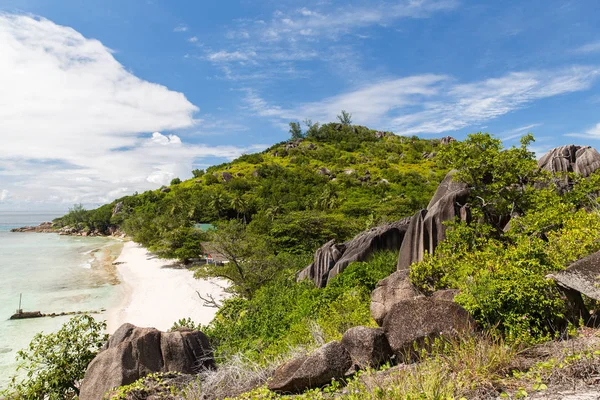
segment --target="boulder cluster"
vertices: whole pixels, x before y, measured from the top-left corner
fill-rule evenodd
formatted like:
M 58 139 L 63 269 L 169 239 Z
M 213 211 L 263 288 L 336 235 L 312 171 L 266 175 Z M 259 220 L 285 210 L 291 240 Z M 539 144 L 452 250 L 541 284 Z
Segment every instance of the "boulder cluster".
M 152 328 L 141 328 L 128 324 L 124 324 L 111 336 L 102 351 L 92 360 L 87 369 L 80 391 L 79 400 L 93 400 L 102 399 L 105 393 L 117 387 L 130 384 L 149 374 L 157 372 L 179 372 L 185 374 L 196 374 L 202 370 L 215 368 L 213 353 L 206 336 L 202 332 L 181 328 L 172 332 L 162 332 Z

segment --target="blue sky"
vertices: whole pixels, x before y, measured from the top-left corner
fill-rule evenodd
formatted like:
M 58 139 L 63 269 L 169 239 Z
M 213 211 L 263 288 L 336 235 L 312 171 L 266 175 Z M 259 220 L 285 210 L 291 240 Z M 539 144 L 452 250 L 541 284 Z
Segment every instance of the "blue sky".
M 263 1 L 103 0 L 0 0 L 0 123 L 0 208 L 66 207 L 74 203 L 99 204 L 119 196 L 160 186 L 174 177 L 189 178 L 191 169 L 230 159 L 288 138 L 287 123 L 292 120 L 332 121 L 342 108 L 352 113 L 354 122 L 383 130 L 426 137 L 454 136 L 461 139 L 470 132 L 489 131 L 513 145 L 523 133 L 533 132 L 537 140 L 533 149 L 541 153 L 559 144 L 574 143 L 597 146 L 600 138 L 599 92 L 600 64 L 600 2 L 594 0 L 496 1 L 441 0 L 366 1 Z

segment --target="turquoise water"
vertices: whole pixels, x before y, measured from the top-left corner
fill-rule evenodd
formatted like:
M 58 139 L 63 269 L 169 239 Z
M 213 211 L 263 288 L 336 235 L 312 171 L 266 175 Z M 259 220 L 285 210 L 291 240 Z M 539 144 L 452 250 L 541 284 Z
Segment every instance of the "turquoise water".
M 16 351 L 26 347 L 36 333 L 42 331 L 46 333 L 58 330 L 69 317 L 43 318 L 11 321 L 7 319 L 18 309 L 19 294 L 23 294 L 22 307 L 25 311 L 40 311 L 44 313 L 76 311 L 90 311 L 110 308 L 117 301 L 115 297 L 117 281 L 108 254 L 118 255 L 120 245 L 116 240 L 105 238 L 90 238 L 63 236 L 55 234 L 33 233 L 9 233 L 10 228 L 27 225 L 34 225 L 50 220 L 57 216 L 42 213 L 34 214 L 0 212 L 0 271 L 2 279 L 0 286 L 0 388 L 4 388 L 15 371 L 16 365 L 15 361 Z M 103 319 L 104 315 L 98 314 L 97 319 Z

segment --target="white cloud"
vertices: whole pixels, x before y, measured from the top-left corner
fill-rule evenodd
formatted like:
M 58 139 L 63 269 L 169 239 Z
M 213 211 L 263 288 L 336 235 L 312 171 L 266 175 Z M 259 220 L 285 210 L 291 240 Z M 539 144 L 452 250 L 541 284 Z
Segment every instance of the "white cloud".
M 256 57 L 256 53 L 252 51 L 243 52 L 237 51 L 230 52 L 226 51 L 218 51 L 220 52 L 209 53 L 207 57 L 210 61 L 217 62 L 245 61 L 249 60 Z
M 174 32 L 186 32 L 188 31 L 188 27 L 184 24 L 180 24 L 174 28 Z
M 8 190 L 4 189 L 0 191 L 0 202 L 8 200 L 10 197 L 10 192 Z
M 188 42 L 193 43 L 197 43 L 199 39 L 198 38 L 197 36 L 193 36 L 193 37 L 188 38 Z
M 513 139 L 522 137 L 525 134 L 531 132 L 532 129 L 542 126 L 543 124 L 539 123 L 531 124 L 513 129 L 500 133 L 499 135 L 503 141 L 509 141 Z
M 597 42 L 591 42 L 586 44 L 579 47 L 574 50 L 575 53 L 583 54 L 587 54 L 600 52 L 600 41 L 595 41 Z
M 355 6 L 351 4 L 346 4 L 341 8 L 333 10 L 319 11 L 302 8 L 291 13 L 277 12 L 269 25 L 264 28 L 263 38 L 267 40 L 282 40 L 300 34 L 306 36 L 335 37 L 339 35 L 348 33 L 355 29 L 375 25 L 381 25 L 405 18 L 425 18 L 436 12 L 454 9 L 458 5 L 458 1 L 450 0 L 407 0 L 391 3 L 370 4 L 363 6 Z
M 600 140 L 600 123 L 599 123 L 582 133 L 569 133 L 564 136 L 577 137 L 591 139 L 595 139 Z
M 539 99 L 590 89 L 600 75 L 600 68 L 575 66 L 570 68 L 547 71 L 514 72 L 503 76 L 470 83 L 458 83 L 450 77 L 441 75 L 420 75 L 382 81 L 345 93 L 319 101 L 286 108 L 271 105 L 253 91 L 246 91 L 246 102 L 248 107 L 254 114 L 273 119 L 279 124 L 284 120 L 309 118 L 325 122 L 335 120 L 335 116 L 343 109 L 353 113 L 353 120 L 357 123 L 395 131 L 401 134 L 436 134 L 456 130 L 490 120 L 526 106 Z
M 199 110 L 182 95 L 163 86 L 139 79 L 121 65 L 113 56 L 111 51 L 96 40 L 86 38 L 71 28 L 58 25 L 48 20 L 19 15 L 0 14 L 0 170 L 0 187 L 11 194 L 11 201 L 51 201 L 95 203 L 109 201 L 118 193 L 141 191 L 165 183 L 168 176 L 186 176 L 197 158 L 211 156 L 232 158 L 249 149 L 232 146 L 213 147 L 183 143 L 178 136 L 159 132 L 196 126 L 194 116 Z
M 236 20 L 236 28 L 225 33 L 226 41 L 217 49 L 207 55 L 206 59 L 216 64 L 227 65 L 231 68 L 225 72 L 225 79 L 246 80 L 272 80 L 277 77 L 294 78 L 305 78 L 306 72 L 294 67 L 298 61 L 313 60 L 319 57 L 319 61 L 329 62 L 338 71 L 345 73 L 346 65 L 332 60 L 330 56 L 335 51 L 330 44 L 339 42 L 344 35 L 350 34 L 365 37 L 359 31 L 373 26 L 392 25 L 403 19 L 428 17 L 435 13 L 454 9 L 458 4 L 458 0 L 414 0 L 386 1 L 375 4 L 371 2 L 351 0 L 340 7 L 332 7 L 331 2 L 319 1 L 317 9 L 302 8 L 274 12 L 271 20 Z M 351 63 L 357 63 L 361 56 L 357 55 Z

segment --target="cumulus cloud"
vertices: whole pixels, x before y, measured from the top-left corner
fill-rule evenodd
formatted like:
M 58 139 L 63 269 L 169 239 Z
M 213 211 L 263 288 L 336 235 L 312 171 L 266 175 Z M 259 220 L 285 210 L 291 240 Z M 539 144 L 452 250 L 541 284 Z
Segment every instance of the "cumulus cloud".
M 377 82 L 352 91 L 315 102 L 287 108 L 272 105 L 263 99 L 254 91 L 247 90 L 246 101 L 248 107 L 254 114 L 273 119 L 278 125 L 283 120 L 309 118 L 322 121 L 333 121 L 342 109 L 353 112 L 354 122 L 392 130 L 401 134 L 437 134 L 460 129 L 472 125 L 484 122 L 527 106 L 536 100 L 589 89 L 600 76 L 600 67 L 574 66 L 564 69 L 541 71 L 513 72 L 497 78 L 492 78 L 469 83 L 461 83 L 448 76 L 440 75 L 420 75 Z
M 0 191 L 0 202 L 7 200 L 10 198 L 10 192 L 8 190 L 4 189 Z
M 0 127 L 0 185 L 10 192 L 13 201 L 32 201 L 97 202 L 110 201 L 115 194 L 148 189 L 167 182 L 169 176 L 185 175 L 198 157 L 215 156 L 232 158 L 246 150 L 231 146 L 215 147 L 185 144 L 176 135 L 159 133 L 195 126 L 194 116 L 198 110 L 184 95 L 157 84 L 141 80 L 126 69 L 113 57 L 112 51 L 96 40 L 87 38 L 71 28 L 58 25 L 46 19 L 22 15 L 0 14 Z

